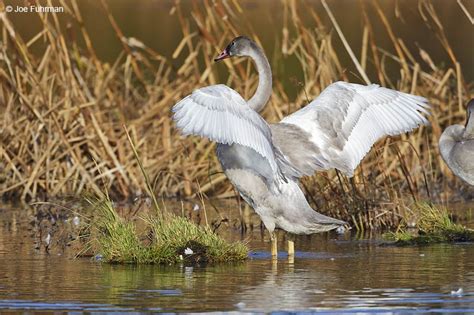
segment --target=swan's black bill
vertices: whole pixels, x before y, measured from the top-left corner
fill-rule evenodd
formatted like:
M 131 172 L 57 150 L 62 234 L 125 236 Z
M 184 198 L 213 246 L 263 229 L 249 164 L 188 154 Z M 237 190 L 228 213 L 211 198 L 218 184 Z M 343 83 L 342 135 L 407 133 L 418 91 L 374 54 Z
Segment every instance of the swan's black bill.
M 223 50 L 214 60 L 216 62 L 230 57 L 230 54 L 229 54 L 227 49 Z

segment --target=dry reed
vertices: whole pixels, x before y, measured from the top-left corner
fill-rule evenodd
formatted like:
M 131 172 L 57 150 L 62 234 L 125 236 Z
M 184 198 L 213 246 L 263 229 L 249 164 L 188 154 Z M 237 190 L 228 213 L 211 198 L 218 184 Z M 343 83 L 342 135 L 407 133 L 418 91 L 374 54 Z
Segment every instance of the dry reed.
M 194 137 L 182 138 L 171 122 L 170 107 L 195 88 L 218 83 L 216 68 L 211 60 L 228 40 L 240 32 L 242 11 L 237 2 L 207 2 L 193 6 L 191 17 L 185 17 L 178 2 L 172 10 L 181 24 L 182 38 L 172 57 L 185 56 L 184 63 L 178 68 L 172 67 L 170 59 L 156 52 L 137 39 L 125 37 L 103 0 L 102 7 L 123 46 L 123 51 L 114 63 L 106 63 L 98 59 L 75 0 L 68 3 L 61 2 L 77 24 L 80 32 L 72 37 L 54 14 L 37 14 L 43 24 L 37 35 L 27 43 L 19 34 L 5 13 L 1 13 L 0 104 L 0 195 L 8 199 L 43 199 L 54 195 L 81 194 L 85 189 L 100 193 L 104 182 L 112 196 L 123 198 L 143 194 L 146 186 L 122 125 L 126 125 L 131 139 L 139 152 L 157 196 L 195 198 L 200 194 L 208 198 L 227 198 L 237 196 L 221 171 L 214 153 L 214 144 Z M 422 127 L 410 134 L 380 141 L 362 163 L 353 179 L 349 180 L 332 171 L 303 179 L 303 185 L 312 203 L 319 211 L 348 220 L 359 229 L 397 225 L 407 203 L 428 197 L 438 201 L 447 201 L 459 185 L 438 155 L 437 142 L 442 131 L 447 125 L 464 121 L 463 103 L 473 94 L 472 83 L 464 80 L 461 69 L 432 5 L 424 0 L 419 5 L 420 13 L 449 56 L 451 62 L 442 67 L 433 63 L 427 50 L 409 51 L 402 38 L 398 37 L 377 2 L 362 2 L 361 8 L 365 16 L 361 56 L 358 60 L 352 48 L 345 46 L 364 81 L 368 81 L 369 66 L 376 73 L 372 80 L 389 87 L 427 97 L 432 105 L 431 127 Z M 276 75 L 272 99 L 262 114 L 271 123 L 303 106 L 334 80 L 349 80 L 341 56 L 347 51 L 337 52 L 333 46 L 334 36 L 329 30 L 333 25 L 324 25 L 319 13 L 306 2 L 283 1 L 284 17 L 280 50 L 275 55 L 271 63 L 277 64 L 286 58 L 297 58 L 304 79 L 295 97 L 289 97 Z M 227 83 L 247 98 L 256 87 L 257 76 L 248 61 L 226 60 L 225 64 L 229 73 Z M 394 53 L 381 49 L 376 43 L 371 19 L 380 18 L 393 45 Z M 401 78 L 395 83 L 385 69 L 388 62 L 397 64 Z M 41 55 L 33 55 L 29 49 L 35 43 L 45 48 Z M 304 23 L 300 16 L 303 9 L 311 18 L 310 23 Z M 86 46 L 81 49 L 75 37 L 81 37 Z M 337 34 L 342 40 L 344 31 L 337 26 Z M 369 17 L 368 9 L 375 10 L 376 15 Z M 417 63 L 416 54 L 420 55 L 424 63 Z M 332 11 L 324 1 L 328 15 Z M 336 26 L 336 20 L 331 14 L 332 23 Z M 195 27 L 190 26 L 189 19 L 193 20 Z

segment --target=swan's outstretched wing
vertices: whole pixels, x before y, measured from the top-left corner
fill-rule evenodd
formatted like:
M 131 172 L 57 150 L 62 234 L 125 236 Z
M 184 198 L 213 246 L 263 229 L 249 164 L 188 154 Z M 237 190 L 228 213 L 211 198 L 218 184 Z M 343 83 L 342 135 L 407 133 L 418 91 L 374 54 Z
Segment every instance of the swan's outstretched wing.
M 176 104 L 173 108 L 174 116 L 173 116 L 178 128 L 182 130 L 183 134 L 187 135 L 191 134 L 209 138 L 211 140 L 220 143 L 230 145 L 236 143 L 250 148 L 256 151 L 269 162 L 274 174 L 280 173 L 275 156 L 274 148 L 271 141 L 271 132 L 268 125 L 259 114 L 254 111 L 249 107 L 244 99 L 234 90 L 224 85 L 214 85 L 195 90 L 192 94 L 188 96 Z
M 376 141 L 386 135 L 397 135 L 411 130 L 428 121 L 422 114 L 427 114 L 429 106 L 425 98 L 404 93 L 374 85 L 366 86 L 342 82 L 336 82 L 327 87 L 317 98 L 305 107 L 286 117 L 278 124 L 271 125 L 274 145 L 279 148 L 286 158 L 298 172 L 283 170 L 286 175 L 298 177 L 305 175 L 312 175 L 314 171 L 335 168 L 349 176 L 353 175 L 354 170 Z

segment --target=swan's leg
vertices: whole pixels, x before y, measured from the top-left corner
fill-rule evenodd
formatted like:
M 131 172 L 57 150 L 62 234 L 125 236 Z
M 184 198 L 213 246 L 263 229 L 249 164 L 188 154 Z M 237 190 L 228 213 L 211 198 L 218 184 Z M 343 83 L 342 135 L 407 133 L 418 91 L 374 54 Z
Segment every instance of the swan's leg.
M 271 239 L 271 252 L 272 258 L 276 259 L 277 257 L 277 239 L 276 232 L 274 231 L 270 233 Z
M 294 246 L 294 239 L 292 235 L 288 235 L 288 256 L 290 257 L 294 257 L 295 253 Z
M 294 257 L 295 253 L 294 248 L 294 239 L 293 235 L 288 233 L 287 235 L 288 239 L 288 262 L 290 265 L 294 264 Z

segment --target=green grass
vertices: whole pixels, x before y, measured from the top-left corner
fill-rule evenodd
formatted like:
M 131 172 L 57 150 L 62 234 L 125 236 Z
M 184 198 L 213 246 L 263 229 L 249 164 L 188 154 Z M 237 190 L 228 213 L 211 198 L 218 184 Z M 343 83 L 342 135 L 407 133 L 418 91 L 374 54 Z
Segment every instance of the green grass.
M 242 242 L 229 243 L 207 227 L 198 226 L 185 218 L 166 213 L 162 219 L 154 216 L 142 219 L 145 226 L 142 233 L 137 232 L 137 227 L 133 222 L 124 220 L 116 212 L 109 198 L 100 199 L 88 198 L 87 200 L 93 209 L 94 217 L 91 225 L 90 246 L 94 253 L 102 255 L 103 261 L 111 263 L 138 264 L 172 264 L 182 262 L 196 263 L 201 262 L 232 262 L 245 260 L 248 255 L 248 248 Z M 191 249 L 193 253 L 188 255 L 184 253 L 187 248 Z
M 203 262 L 229 262 L 246 260 L 248 253 L 248 249 L 242 242 L 228 243 L 208 227 L 197 226 L 186 218 L 163 212 L 158 205 L 150 180 L 128 131 L 124 125 L 125 132 L 136 160 L 145 179 L 147 191 L 152 197 L 155 215 L 142 219 L 145 226 L 144 233 L 139 233 L 135 224 L 130 220 L 126 221 L 118 215 L 114 208 L 107 191 L 102 198 L 86 198 L 92 209 L 91 213 L 96 217 L 91 226 L 95 232 L 91 237 L 91 247 L 95 253 L 100 254 L 107 263 L 156 264 L 172 264 L 180 262 L 194 263 Z
M 455 223 L 451 219 L 448 210 L 442 207 L 438 207 L 427 203 L 417 203 L 414 209 L 419 215 L 419 218 L 417 224 L 418 233 L 412 233 L 408 230 L 404 228 L 396 232 L 391 232 L 386 234 L 385 237 L 389 240 L 395 241 L 395 245 L 425 245 L 433 243 L 467 242 L 474 242 L 474 231 L 463 226 Z

